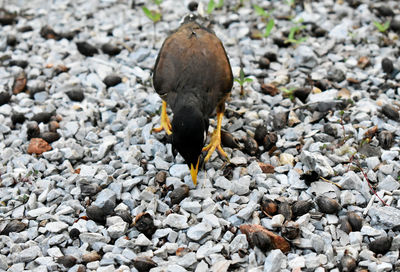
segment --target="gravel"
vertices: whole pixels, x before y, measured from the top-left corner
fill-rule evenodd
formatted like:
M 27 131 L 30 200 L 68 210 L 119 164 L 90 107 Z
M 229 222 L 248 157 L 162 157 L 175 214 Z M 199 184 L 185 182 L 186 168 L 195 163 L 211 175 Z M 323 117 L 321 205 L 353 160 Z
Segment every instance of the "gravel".
M 182 157 L 173 150 L 171 139 L 163 133 L 152 133 L 152 128 L 159 126 L 161 99 L 152 88 L 152 71 L 162 42 L 188 13 L 189 0 L 177 5 L 173 0 L 163 0 L 159 7 L 152 1 L 81 0 L 73 1 L 4 1 L 0 13 L 0 223 L 0 271 L 225 271 L 344 271 L 352 266 L 370 271 L 396 271 L 400 269 L 398 257 L 400 245 L 399 121 L 400 77 L 399 35 L 400 7 L 398 1 L 295 1 L 294 6 L 282 1 L 236 1 L 226 1 L 207 15 L 208 0 L 201 0 L 199 13 L 209 17 L 214 31 L 224 44 L 235 78 L 243 67 L 244 76 L 252 80 L 245 83 L 243 96 L 237 81 L 227 102 L 222 127 L 235 142 L 234 147 L 223 147 L 231 161 L 226 163 L 215 151 L 208 163 L 200 167 L 197 187 L 192 184 L 190 172 Z M 269 18 L 262 18 L 251 5 L 258 5 L 273 16 L 275 25 L 268 37 L 263 37 Z M 162 19 L 154 25 L 142 10 L 143 6 L 162 13 Z M 357 229 L 345 223 L 350 211 L 362 219 Z M 368 246 L 386 240 L 384 255 L 374 253 Z M 306 211 L 291 212 L 297 201 L 309 201 Z M 379 33 L 376 23 L 390 22 L 388 30 Z M 250 225 L 251 234 L 246 235 L 239 230 L 242 225 Z M 280 238 L 289 243 L 291 248 L 286 250 L 278 242 Z M 285 43 L 287 36 L 297 28 L 293 40 Z M 210 133 L 216 124 L 214 115 L 210 120 Z M 274 204 L 266 210 L 265 201 Z

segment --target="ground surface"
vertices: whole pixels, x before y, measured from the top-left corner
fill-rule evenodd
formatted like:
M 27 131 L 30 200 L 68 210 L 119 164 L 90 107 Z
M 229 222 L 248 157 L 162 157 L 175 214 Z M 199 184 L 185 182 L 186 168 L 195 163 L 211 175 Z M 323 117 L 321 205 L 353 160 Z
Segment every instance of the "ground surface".
M 151 85 L 152 69 L 162 42 L 188 12 L 188 1 L 165 0 L 160 6 L 142 1 L 4 1 L 0 15 L 0 215 L 0 270 L 17 271 L 137 271 L 273 271 L 399 271 L 400 226 L 399 137 L 400 53 L 399 49 L 400 5 L 398 1 L 338 0 L 306 1 L 292 5 L 286 1 L 242 1 L 226 1 L 222 7 L 211 11 L 212 28 L 225 45 L 236 78 L 242 66 L 245 77 L 253 80 L 244 84 L 244 95 L 240 95 L 240 85 L 235 82 L 222 127 L 228 132 L 227 146 L 231 136 L 237 139 L 239 147 L 224 147 L 231 159 L 228 165 L 216 153 L 200 172 L 197 187 L 193 186 L 188 169 L 179 155 L 175 156 L 166 133 L 151 134 L 152 128 L 158 126 L 161 101 Z M 144 6 L 162 13 L 162 18 L 155 26 L 142 10 Z M 272 26 L 271 17 L 275 23 L 269 35 L 264 35 L 267 24 Z M 271 15 L 263 14 L 252 5 L 258 5 Z M 203 10 L 207 10 L 208 2 L 202 2 Z M 368 183 L 376 190 L 376 196 L 370 189 Z

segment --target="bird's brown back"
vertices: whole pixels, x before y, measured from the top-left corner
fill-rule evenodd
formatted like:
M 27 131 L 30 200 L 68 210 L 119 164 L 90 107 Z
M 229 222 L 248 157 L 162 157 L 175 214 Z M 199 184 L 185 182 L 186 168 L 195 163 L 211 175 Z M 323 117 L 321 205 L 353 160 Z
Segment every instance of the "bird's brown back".
M 194 22 L 190 22 L 183 25 L 166 39 L 161 49 L 155 65 L 153 80 L 155 91 L 170 105 L 173 111 L 178 100 L 177 97 L 184 96 L 198 99 L 199 106 L 204 114 L 210 115 L 218 104 L 223 101 L 232 88 L 233 82 L 231 67 L 224 48 L 221 42 L 212 32 L 205 28 Z

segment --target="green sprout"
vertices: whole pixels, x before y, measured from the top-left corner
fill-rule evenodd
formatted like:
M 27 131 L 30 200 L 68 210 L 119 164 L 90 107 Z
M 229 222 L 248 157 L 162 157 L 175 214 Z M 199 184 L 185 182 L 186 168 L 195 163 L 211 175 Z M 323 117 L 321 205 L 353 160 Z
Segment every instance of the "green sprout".
M 285 87 L 282 87 L 280 88 L 283 93 L 283 96 L 286 97 L 288 97 L 292 102 L 295 98 L 294 93 L 296 89 L 297 88 L 293 87 L 289 88 L 289 89 Z
M 213 9 L 218 9 L 222 8 L 222 7 L 224 4 L 224 0 L 219 0 L 219 1 L 217 5 L 214 0 L 210 0 L 207 7 L 207 13 L 210 14 L 215 10 Z
M 376 21 L 373 22 L 373 23 L 378 30 L 379 32 L 383 33 L 387 31 L 390 25 L 390 21 L 387 21 L 383 24 L 380 23 Z
M 240 86 L 240 94 L 243 95 L 244 95 L 244 85 L 246 82 L 251 83 L 253 80 L 251 78 L 245 77 L 244 72 L 242 67 L 240 70 L 239 78 L 235 78 L 234 81 L 238 82 Z
M 158 6 L 160 6 L 163 0 L 154 0 L 155 4 Z
M 146 16 L 151 20 L 152 20 L 154 24 L 158 22 L 159 20 L 160 22 L 161 17 L 161 13 L 158 12 L 153 10 L 150 10 L 146 7 L 142 7 L 142 9 Z
M 261 7 L 257 5 L 253 5 L 253 7 L 256 13 L 263 18 L 263 20 L 270 18 L 267 23 L 263 36 L 265 38 L 267 38 L 270 34 L 275 24 L 275 22 L 271 15 L 271 12 L 267 12 Z
M 306 41 L 307 39 L 307 37 L 302 37 L 298 39 L 294 38 L 296 37 L 294 36 L 302 30 L 306 28 L 307 27 L 300 24 L 304 21 L 301 18 L 299 21 L 295 23 L 295 27 L 294 25 L 290 30 L 288 37 L 285 41 L 285 43 L 288 43 L 299 44 Z

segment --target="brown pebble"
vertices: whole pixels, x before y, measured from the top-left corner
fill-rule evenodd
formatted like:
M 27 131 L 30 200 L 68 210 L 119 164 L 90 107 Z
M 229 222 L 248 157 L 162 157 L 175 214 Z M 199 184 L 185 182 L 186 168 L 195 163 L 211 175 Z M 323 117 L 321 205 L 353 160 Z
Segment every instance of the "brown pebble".
M 224 130 L 221 130 L 221 142 L 223 146 L 231 148 L 239 148 L 240 146 L 238 139 L 235 137 L 230 133 Z
M 109 75 L 104 78 L 103 82 L 107 87 L 111 87 L 116 85 L 122 82 L 122 80 L 120 76 L 116 75 Z
M 274 147 L 278 139 L 277 134 L 274 132 L 269 132 L 264 138 L 263 144 L 266 151 L 270 150 L 273 146 Z
M 48 123 L 53 115 L 53 113 L 47 112 L 42 112 L 35 114 L 31 119 L 31 121 L 36 121 L 38 123 Z
M 309 212 L 313 206 L 313 203 L 310 201 L 304 200 L 300 200 L 293 203 L 292 208 L 293 215 L 296 217 L 301 216 Z
M 308 97 L 311 92 L 311 89 L 309 88 L 299 88 L 293 91 L 293 95 L 303 102 L 304 103 L 305 103 Z
M 259 165 L 263 173 L 273 173 L 275 172 L 274 167 L 273 165 L 266 163 L 259 162 Z
M 244 150 L 247 154 L 251 156 L 255 156 L 257 154 L 258 150 L 258 145 L 257 141 L 253 138 L 249 136 L 244 139 Z
M 384 255 L 385 254 L 390 250 L 393 238 L 391 237 L 381 237 L 376 239 L 369 244 L 369 249 L 375 253 Z
M 59 39 L 59 34 L 56 33 L 50 26 L 46 25 L 41 28 L 40 33 L 41 36 L 46 39 Z
M 66 93 L 70 100 L 78 102 L 80 102 L 84 100 L 84 93 L 82 89 L 75 89 L 73 90 L 67 91 Z
M 265 94 L 272 96 L 274 96 L 280 93 L 280 91 L 275 85 L 271 84 L 262 84 L 261 87 L 261 91 Z
M 20 72 L 16 77 L 13 84 L 12 90 L 13 94 L 18 94 L 24 91 L 26 87 L 27 82 L 27 78 L 25 72 Z
M 156 263 L 151 259 L 148 257 L 136 257 L 133 262 L 134 267 L 140 272 L 147 272 L 151 270 L 153 268 L 157 267 L 157 263 Z
M 103 208 L 98 207 L 94 205 L 93 205 L 86 207 L 86 213 L 88 218 L 96 222 L 101 224 L 105 224 L 106 222 L 106 218 L 107 216 Z
M 276 202 L 275 201 L 270 199 L 265 199 L 267 200 L 263 200 L 261 204 L 261 209 L 265 215 L 269 216 L 273 216 L 273 215 L 277 214 L 278 210 L 278 206 Z
M 144 235 L 150 239 L 155 232 L 157 228 L 156 227 L 154 224 L 154 220 L 153 219 L 149 213 L 141 213 L 135 217 L 135 226 L 139 232 L 143 233 Z
M 255 231 L 257 232 L 251 233 L 250 238 L 252 244 L 260 249 L 265 252 L 269 250 L 273 247 L 271 239 L 265 232 L 259 231 Z
M 7 92 L 0 92 L 0 106 L 8 103 L 11 99 L 11 95 Z
M 290 221 L 291 220 L 293 216 L 292 209 L 290 205 L 287 201 L 285 201 L 278 204 L 278 214 L 282 214 L 285 217 L 286 221 Z
M 118 47 L 112 44 L 108 43 L 104 44 L 103 44 L 101 48 L 104 53 L 109 55 L 112 56 L 118 55 L 121 51 L 122 50 Z
M 23 231 L 26 227 L 28 225 L 20 221 L 16 220 L 13 220 L 9 222 L 0 233 L 0 235 L 9 235 L 9 233 L 14 232 L 18 233 L 19 232 Z
M 269 69 L 270 64 L 270 60 L 269 59 L 265 57 L 261 57 L 258 64 L 260 65 L 258 66 L 262 69 Z
M 60 129 L 60 126 L 58 122 L 56 121 L 50 121 L 48 127 L 49 127 L 49 131 L 54 132 L 56 132 L 59 127 Z
M 117 210 L 116 212 L 115 210 L 115 215 L 116 215 L 122 218 L 122 220 L 130 225 L 132 224 L 133 220 L 131 215 L 129 211 L 127 210 Z
M 386 131 L 381 131 L 378 135 L 378 139 L 380 146 L 384 149 L 389 149 L 392 147 L 393 143 L 393 134 L 389 131 L 388 131 L 384 130 Z
M 353 272 L 357 268 L 357 264 L 356 260 L 352 257 L 348 255 L 344 255 L 341 259 L 339 265 L 339 270 L 342 272 Z
M 61 137 L 59 133 L 55 132 L 45 132 L 41 133 L 39 137 L 46 141 L 46 142 L 51 143 L 57 141 Z
M 358 64 L 357 62 L 358 68 L 359 66 L 362 70 L 363 69 L 370 65 L 370 61 L 368 57 L 366 56 L 361 56 L 358 60 Z
M 69 235 L 72 240 L 78 239 L 80 234 L 80 232 L 77 228 L 73 228 L 69 231 Z
M 87 42 L 83 41 L 85 42 L 77 42 L 76 45 L 78 50 L 82 55 L 86 56 L 90 56 L 90 57 L 98 53 L 98 49 L 92 45 Z
M 58 257 L 56 262 L 63 265 L 63 266 L 67 268 L 71 268 L 73 266 L 77 263 L 77 259 L 74 257 L 70 255 L 68 255 L 64 256 Z
M 167 172 L 165 171 L 161 171 L 157 172 L 157 173 L 155 177 L 155 181 L 160 184 L 161 184 L 165 183 L 167 175 Z
M 44 140 L 40 138 L 32 138 L 30 141 L 27 151 L 28 154 L 37 154 L 39 155 L 52 149 L 50 145 Z
M 185 184 L 173 190 L 170 194 L 171 204 L 173 205 L 178 204 L 184 199 L 189 196 L 189 187 Z
M 353 231 L 352 227 L 347 218 L 342 218 L 341 220 L 340 218 L 339 225 L 339 229 L 343 231 L 348 234 Z
M 357 213 L 353 212 L 348 212 L 347 214 L 347 218 L 352 228 L 352 231 L 360 231 L 362 227 L 363 224 L 363 220 Z
M 84 264 L 88 264 L 86 263 L 97 261 L 101 259 L 101 255 L 95 251 L 93 251 L 82 255 L 82 263 Z
M 26 119 L 24 114 L 22 113 L 17 113 L 17 112 L 12 114 L 11 118 L 13 125 L 15 125 L 19 123 L 22 124 Z
M 290 251 L 290 245 L 283 237 L 276 234 L 266 229 L 260 225 L 252 224 L 254 225 L 249 225 L 245 224 L 247 225 L 242 225 L 240 226 L 240 230 L 242 233 L 246 235 L 248 241 L 252 241 L 252 240 L 254 233 L 258 232 L 262 232 L 270 238 L 272 247 L 271 248 L 275 249 L 279 249 L 284 253 Z M 265 236 L 257 235 L 257 238 L 263 237 Z M 265 246 L 265 243 L 259 243 L 263 246 Z M 265 242 L 264 238 L 261 242 Z
M 387 117 L 390 119 L 395 120 L 395 121 L 399 120 L 399 113 L 397 109 L 396 109 L 392 106 L 388 104 L 385 104 L 382 108 L 382 113 Z
M 296 222 L 292 221 L 287 221 L 282 228 L 282 236 L 285 238 L 289 240 L 293 240 L 297 238 L 298 237 L 300 233 L 300 229 L 298 224 Z
M 334 199 L 324 196 L 319 196 L 316 201 L 320 211 L 324 213 L 331 214 L 336 214 L 340 209 L 341 208 L 338 202 Z
M 277 130 L 279 130 L 284 128 L 285 126 L 286 128 L 288 117 L 289 111 L 278 111 L 280 112 L 275 112 L 273 115 L 273 121 L 272 119 L 273 127 Z
M 259 125 L 256 129 L 254 135 L 254 139 L 256 140 L 259 145 L 263 145 L 264 139 L 267 134 L 268 134 L 268 130 L 266 126 L 264 125 Z

